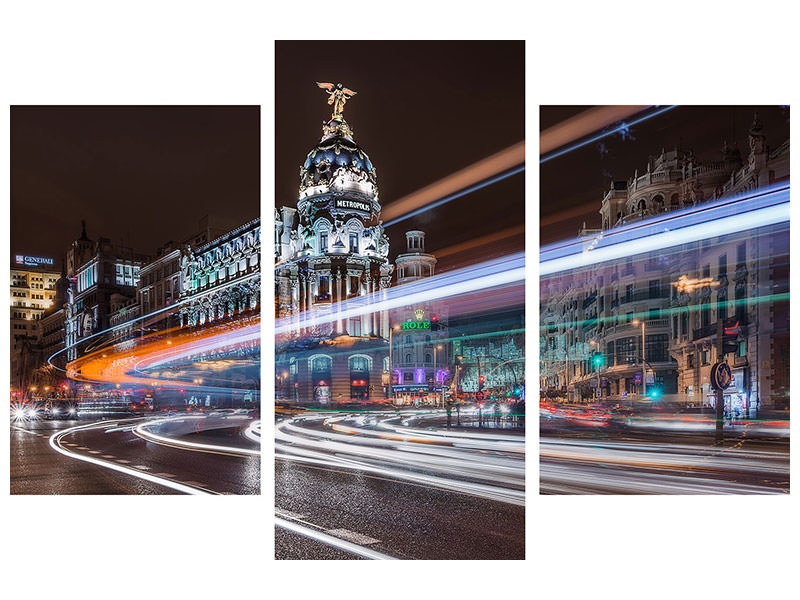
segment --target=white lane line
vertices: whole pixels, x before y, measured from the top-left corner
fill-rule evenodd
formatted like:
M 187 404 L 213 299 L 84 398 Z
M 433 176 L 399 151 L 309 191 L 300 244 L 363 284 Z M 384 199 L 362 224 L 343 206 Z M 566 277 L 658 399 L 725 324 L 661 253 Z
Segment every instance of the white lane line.
M 116 458 L 114 455 L 104 454 L 103 453 L 102 458 L 110 459 L 114 459 Z
M 171 478 L 169 479 L 175 478 L 175 475 L 167 473 L 156 473 L 155 475 L 156 477 Z
M 324 544 L 364 558 L 376 560 L 397 560 L 396 558 L 380 552 L 334 536 L 322 531 L 317 530 L 277 517 L 276 516 L 275 521 L 276 526 L 320 542 Z
M 212 495 L 214 492 L 189 486 L 134 469 L 111 462 L 72 452 L 61 445 L 60 440 L 63 436 L 76 432 L 108 426 L 108 421 L 73 427 L 54 434 L 49 439 L 50 446 L 57 452 L 71 458 L 83 461 L 112 470 L 117 471 L 159 485 L 184 493 L 194 495 Z
M 85 451 L 89 450 L 89 448 L 84 446 L 78 446 L 77 449 L 80 450 Z
M 297 521 L 301 521 L 307 517 L 306 515 L 297 513 L 291 511 L 280 509 L 275 510 L 276 515 L 281 516 Z
M 27 433 L 31 435 L 40 435 L 37 433 L 15 425 L 11 425 L 11 428 L 23 432 Z
M 130 464 L 131 462 L 131 461 L 124 459 L 117 459 L 117 462 L 125 464 Z
M 135 465 L 134 468 L 147 471 L 151 470 L 151 468 L 145 465 Z
M 89 453 L 92 454 L 96 455 L 101 454 L 101 452 L 96 450 L 89 450 Z
M 378 543 L 380 540 L 371 537 L 363 534 L 346 529 L 339 528 L 337 529 L 330 529 L 326 530 L 326 533 L 345 540 L 358 544 L 366 546 Z

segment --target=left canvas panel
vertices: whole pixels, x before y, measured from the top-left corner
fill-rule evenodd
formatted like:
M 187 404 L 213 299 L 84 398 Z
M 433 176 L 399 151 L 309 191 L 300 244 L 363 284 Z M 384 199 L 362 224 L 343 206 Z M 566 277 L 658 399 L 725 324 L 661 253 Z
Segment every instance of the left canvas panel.
M 12 494 L 260 494 L 260 112 L 258 106 L 11 106 L 10 301 L 10 490 Z

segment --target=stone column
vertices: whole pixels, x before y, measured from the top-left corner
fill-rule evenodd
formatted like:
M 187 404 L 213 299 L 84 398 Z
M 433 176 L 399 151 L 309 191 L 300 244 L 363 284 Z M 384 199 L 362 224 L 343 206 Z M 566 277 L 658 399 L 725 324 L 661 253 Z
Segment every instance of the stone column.
M 368 273 L 365 271 L 359 280 L 359 295 L 364 303 L 367 300 L 365 296 L 367 292 L 367 283 Z M 369 316 L 366 312 L 362 312 L 361 319 L 361 335 L 364 336 L 369 335 L 368 331 L 369 327 Z M 361 305 L 365 307 L 365 304 Z
M 336 326 L 336 331 L 340 336 L 343 332 L 344 334 L 343 323 L 341 316 L 342 308 L 342 274 L 340 270 L 335 271 L 335 281 L 336 283 L 335 287 L 336 291 L 335 297 L 337 317 Z

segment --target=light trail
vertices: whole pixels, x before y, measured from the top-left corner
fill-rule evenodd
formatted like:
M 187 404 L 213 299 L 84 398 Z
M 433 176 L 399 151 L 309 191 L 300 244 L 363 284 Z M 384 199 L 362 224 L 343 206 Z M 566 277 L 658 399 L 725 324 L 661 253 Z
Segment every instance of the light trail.
M 522 173 L 525 169 L 524 165 L 512 169 L 509 171 L 499 174 L 477 184 L 468 187 L 460 191 L 430 203 L 424 206 L 384 223 L 384 227 L 388 227 L 395 224 L 457 199 L 517 174 Z
M 516 505 L 524 506 L 525 498 L 524 438 L 497 440 L 484 435 L 460 432 L 453 434 L 445 430 L 416 430 L 390 426 L 391 433 L 380 425 L 383 420 L 397 419 L 397 415 L 369 416 L 338 415 L 334 416 L 304 414 L 278 423 L 276 427 L 276 458 L 330 468 L 345 469 L 393 479 Z M 375 425 L 374 429 L 364 427 L 367 418 Z
M 779 494 L 788 492 L 789 470 L 789 455 L 783 452 L 662 443 L 590 440 L 570 440 L 542 437 L 540 444 L 540 484 L 542 490 L 554 493 L 595 493 L 599 490 L 609 493 L 693 494 Z M 735 481 L 744 475 L 764 484 L 747 483 Z M 785 481 L 785 490 L 781 485 Z
M 649 219 L 596 237 L 576 240 L 543 248 L 540 253 L 540 275 L 544 276 L 579 268 L 721 236 L 734 234 L 762 227 L 788 222 L 790 217 L 789 202 L 789 185 L 783 185 L 731 200 L 698 206 L 693 209 L 668 216 Z
M 444 248 L 436 250 L 435 255 L 437 259 L 455 254 L 459 254 L 483 246 L 495 243 L 499 241 L 517 236 L 525 235 L 525 226 L 522 224 L 493 233 L 479 237 L 457 244 Z
M 142 316 L 82 338 L 75 343 L 59 350 L 46 359 L 49 365 L 62 372 L 67 371 L 52 363 L 52 359 L 65 352 L 100 336 L 108 335 L 120 329 L 128 328 L 133 324 L 141 322 L 168 313 L 173 313 L 176 309 L 185 304 L 189 304 L 197 299 L 192 296 L 176 302 L 167 307 L 150 312 Z M 214 289 L 221 291 L 229 287 L 240 284 L 245 281 L 255 278 L 260 277 L 260 271 L 219 285 Z
M 229 392 L 236 388 L 223 387 L 199 386 L 192 380 L 157 378 L 142 371 L 147 368 L 151 369 L 204 354 L 260 343 L 260 318 L 249 318 L 240 323 L 208 328 L 204 331 L 180 331 L 166 338 L 162 332 L 138 339 L 135 347 L 119 351 L 112 346 L 97 350 L 69 363 L 67 367 L 67 374 L 72 380 L 97 383 L 152 385 L 156 378 L 158 385 L 195 390 Z
M 607 106 L 596 106 L 583 111 L 546 129 L 540 133 L 539 148 L 540 157 L 552 151 L 565 146 L 571 142 L 582 138 L 606 127 L 612 125 L 648 109 L 652 105 L 611 105 Z
M 93 429 L 100 429 L 116 424 L 120 421 L 105 421 L 72 427 L 53 434 L 49 440 L 50 446 L 57 452 L 72 459 L 83 461 L 104 468 L 123 473 L 127 475 L 175 490 L 190 495 L 216 495 L 213 491 L 187 485 L 151 474 L 107 460 L 99 459 L 76 452 L 63 447 L 61 442 L 62 438 L 77 432 Z
M 296 523 L 280 517 L 276 516 L 275 521 L 276 526 L 306 537 L 313 539 L 324 544 L 364 558 L 375 560 L 396 560 L 396 558 L 369 548 L 364 546 L 358 545 L 326 533 L 322 531 Z
M 512 170 L 520 172 L 524 169 L 525 155 L 525 142 L 522 141 L 444 178 L 413 193 L 386 205 L 381 212 L 387 226 L 466 194 L 469 187 L 473 191 L 490 184 L 485 182 L 500 175 L 500 179 L 513 175 Z
M 540 164 L 543 164 L 553 159 L 564 155 L 568 153 L 621 131 L 626 130 L 632 126 L 637 125 L 654 117 L 662 114 L 677 107 L 676 104 L 671 106 L 663 107 L 656 110 L 630 122 L 623 122 L 618 126 L 608 131 L 602 132 L 590 138 L 567 147 L 562 150 L 548 154 L 540 159 Z
M 381 293 L 371 294 L 340 302 L 341 310 L 310 316 L 301 312 L 299 326 L 308 328 L 376 312 L 385 311 L 424 302 L 478 292 L 485 295 L 489 289 L 511 285 L 515 285 L 510 302 L 521 302 L 524 297 L 525 263 L 524 253 L 516 253 L 509 256 L 462 268 L 393 288 L 388 289 Z M 296 329 L 298 325 L 295 321 L 295 316 L 291 315 L 276 320 L 276 334 L 290 333 Z M 497 297 L 491 299 L 497 307 Z M 449 309 L 452 317 L 454 309 L 451 305 Z M 386 299 L 380 299 L 384 293 Z
M 227 446 L 189 441 L 174 437 L 154 433 L 149 429 L 166 424 L 178 424 L 188 421 L 213 418 L 207 415 L 194 415 L 192 416 L 181 416 L 147 421 L 133 428 L 133 433 L 144 440 L 161 445 L 184 450 L 231 456 L 261 456 L 261 450 L 232 446 Z
M 259 444 L 259 449 L 261 442 L 261 420 L 256 420 L 248 426 L 244 433 L 246 438 Z

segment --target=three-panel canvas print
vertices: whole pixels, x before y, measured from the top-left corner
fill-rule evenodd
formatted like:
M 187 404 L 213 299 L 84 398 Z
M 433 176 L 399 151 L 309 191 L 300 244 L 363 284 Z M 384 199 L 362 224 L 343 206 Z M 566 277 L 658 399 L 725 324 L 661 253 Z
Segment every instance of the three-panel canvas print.
M 536 116 L 526 112 L 524 41 L 284 41 L 275 43 L 274 115 L 257 105 L 22 105 L 10 107 L 11 158 L 10 271 L 10 493 L 16 495 L 260 495 L 264 474 L 273 481 L 275 560 L 428 559 L 525 559 L 526 495 L 589 495 L 788 494 L 789 485 L 789 106 L 580 105 L 540 105 Z M 272 147 L 274 180 L 261 178 L 262 148 Z M 526 483 L 526 424 L 539 429 L 538 445 L 531 444 Z M 538 226 L 539 248 L 526 243 L 526 220 Z M 525 127 L 537 116 L 539 132 L 526 151 Z M 271 121 L 274 139 L 262 139 L 261 121 Z M 526 292 L 526 283 L 538 278 L 538 302 Z M 529 168 L 538 172 L 538 188 L 525 187 Z M 274 361 L 261 361 L 262 344 L 274 349 Z M 535 412 L 525 412 L 532 392 Z

